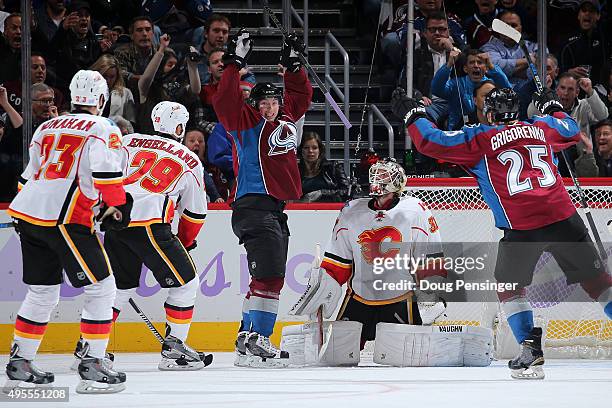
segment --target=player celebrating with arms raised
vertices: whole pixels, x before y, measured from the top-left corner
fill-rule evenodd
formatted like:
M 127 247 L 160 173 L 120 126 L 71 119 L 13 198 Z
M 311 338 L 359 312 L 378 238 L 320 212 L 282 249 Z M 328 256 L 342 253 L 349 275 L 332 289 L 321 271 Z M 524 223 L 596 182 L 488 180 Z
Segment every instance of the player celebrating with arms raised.
M 486 97 L 483 111 L 489 123 L 463 127 L 461 131 L 447 132 L 440 130 L 427 118 L 424 108 L 400 88 L 393 93 L 392 108 L 395 115 L 404 119 L 408 131 L 417 149 L 425 155 L 463 165 L 476 177 L 483 197 L 493 212 L 496 226 L 504 231 L 504 236 L 500 242 L 495 272 L 498 282 L 517 282 L 519 289 L 498 294 L 514 336 L 521 345 L 521 354 L 508 363 L 513 378 L 543 378 L 543 354 L 541 345 L 542 329 L 534 326 L 532 308 L 525 296 L 525 287 L 531 283 L 535 265 L 543 251 L 551 252 L 567 278 L 568 284 L 579 282 L 588 295 L 602 305 L 607 316 L 612 318 L 612 278 L 607 274 L 585 226 L 570 199 L 557 168 L 553 154 L 579 142 L 579 129 L 575 121 L 567 114 L 553 92 L 548 90 L 534 94 L 534 103 L 543 116 L 536 116 L 532 121 L 518 121 L 519 98 L 511 88 L 492 89 Z M 569 246 L 563 243 L 581 243 Z
M 23 280 L 28 286 L 28 293 L 18 312 L 11 355 L 6 371 L 11 385 L 22 381 L 37 384 L 46 384 L 54 382 L 54 374 L 40 370 L 32 363 L 42 339 L 51 314 L 59 299 L 63 268 L 73 287 L 83 287 L 85 299 L 80 323 L 83 350 L 78 372 L 82 380 L 77 387 L 78 393 L 104 393 L 119 392 L 125 388 L 126 374 L 112 370 L 105 359 L 105 353 L 111 331 L 112 307 L 116 292 L 115 281 L 107 255 L 100 241 L 93 231 L 93 208 L 101 194 L 106 210 L 101 217 L 104 223 L 115 228 L 124 228 L 130 221 L 131 197 L 124 192 L 121 166 L 121 132 L 112 121 L 100 116 L 109 98 L 107 83 L 99 72 L 81 70 L 73 78 L 70 85 L 72 113 L 45 121 L 34 133 L 29 151 L 30 161 L 20 180 L 23 187 L 10 205 L 8 212 L 16 221 L 16 230 L 20 235 L 23 264 Z
M 242 320 L 236 344 L 237 359 L 235 364 L 265 367 L 287 365 L 287 352 L 282 352 L 269 342 L 277 316 L 280 291 L 283 286 L 288 248 L 289 232 L 286 215 L 283 211 L 287 200 L 297 200 L 302 196 L 301 183 L 296 157 L 297 141 L 297 130 L 295 121 L 304 115 L 311 101 L 312 89 L 308 78 L 297 57 L 296 49 L 303 50 L 303 45 L 295 38 L 290 39 L 291 45 L 284 43 L 281 52 L 281 62 L 287 70 L 284 75 L 285 88 L 284 93 L 271 83 L 259 83 L 253 89 L 250 97 L 245 104 L 240 87 L 239 70 L 244 67 L 252 49 L 252 40 L 248 32 L 241 30 L 228 44 L 228 49 L 223 58 L 225 68 L 216 94 L 213 100 L 215 110 L 232 143 L 234 170 L 236 175 L 235 200 L 232 204 L 232 227 L 241 244 L 245 246 L 251 278 L 250 289 L 243 303 Z

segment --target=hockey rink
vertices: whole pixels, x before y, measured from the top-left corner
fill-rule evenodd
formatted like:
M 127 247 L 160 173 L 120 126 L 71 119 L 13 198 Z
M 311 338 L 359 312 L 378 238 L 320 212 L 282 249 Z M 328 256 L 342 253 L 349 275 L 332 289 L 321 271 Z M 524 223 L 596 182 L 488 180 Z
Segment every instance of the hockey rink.
M 612 394 L 612 360 L 548 360 L 545 365 L 546 379 L 539 381 L 519 381 L 510 379 L 505 361 L 496 361 L 488 368 L 392 368 L 373 365 L 350 368 L 301 368 L 268 370 L 233 367 L 233 353 L 215 353 L 215 360 L 212 365 L 200 371 L 190 372 L 162 372 L 157 370 L 158 354 L 120 354 L 116 355 L 116 368 L 127 373 L 128 380 L 126 390 L 118 394 L 104 395 L 80 395 L 75 393 L 77 374 L 68 370 L 74 358 L 70 355 L 41 354 L 36 358 L 41 369 L 54 371 L 56 376 L 55 386 L 70 386 L 69 402 L 20 402 L 15 407 L 117 407 L 239 407 L 257 408 L 284 407 L 292 408 L 335 407 L 414 407 L 418 406 L 439 407 L 556 407 L 586 408 L 598 405 L 607 406 Z M 6 362 L 8 356 L 2 355 L 2 365 Z M 3 374 L 1 381 L 7 380 Z

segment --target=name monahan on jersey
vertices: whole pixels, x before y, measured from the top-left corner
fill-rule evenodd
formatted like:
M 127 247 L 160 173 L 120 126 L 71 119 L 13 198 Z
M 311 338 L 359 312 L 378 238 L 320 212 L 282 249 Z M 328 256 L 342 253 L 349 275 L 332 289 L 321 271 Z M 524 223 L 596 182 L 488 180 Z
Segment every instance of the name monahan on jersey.
M 410 262 L 411 265 L 418 264 L 429 270 L 416 270 L 397 266 L 380 270 L 380 260 L 405 256 L 433 261 L 442 258 L 439 228 L 430 210 L 419 199 L 408 196 L 400 199 L 394 207 L 388 210 L 378 210 L 373 208 L 371 199 L 365 198 L 349 201 L 342 210 L 336 222 L 321 265 L 325 270 L 341 284 L 347 283 L 349 294 L 359 301 L 366 304 L 387 304 L 406 299 L 410 296 L 409 290 L 402 283 L 415 282 L 414 273 L 421 279 L 433 275 L 445 275 L 443 270 L 430 269 L 441 262 Z M 381 281 L 388 283 L 397 283 L 401 285 L 381 285 Z M 388 287 L 400 287 L 392 291 Z

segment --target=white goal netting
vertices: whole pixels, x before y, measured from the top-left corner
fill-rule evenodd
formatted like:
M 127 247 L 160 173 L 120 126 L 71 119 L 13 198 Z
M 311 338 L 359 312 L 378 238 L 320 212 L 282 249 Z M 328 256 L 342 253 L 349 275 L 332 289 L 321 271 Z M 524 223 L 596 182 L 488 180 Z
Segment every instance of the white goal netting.
M 551 256 L 545 253 L 539 261 L 532 285 L 528 289 L 528 296 L 533 306 L 536 323 L 545 329 L 544 347 L 547 357 L 574 358 L 612 358 L 612 321 L 608 320 L 598 303 L 579 301 L 574 299 L 584 299 L 582 288 L 577 284 L 569 286 L 558 280 L 563 299 L 552 302 L 542 302 L 539 293 L 555 282 L 538 280 L 546 273 L 538 274 L 538 269 L 546 269 Z M 493 216 L 473 179 L 408 179 L 409 194 L 423 200 L 435 215 L 444 242 L 497 242 L 503 234 L 494 227 Z M 471 302 L 449 304 L 447 318 L 442 324 L 482 325 L 495 329 L 497 358 L 506 358 L 513 355 L 518 348 L 496 302 Z M 611 238 L 607 225 L 612 218 L 612 183 L 604 179 L 584 179 L 581 184 L 600 236 L 609 255 Z M 578 211 L 588 225 L 579 197 L 571 180 L 566 180 L 566 186 Z M 608 261 L 608 271 L 611 265 Z

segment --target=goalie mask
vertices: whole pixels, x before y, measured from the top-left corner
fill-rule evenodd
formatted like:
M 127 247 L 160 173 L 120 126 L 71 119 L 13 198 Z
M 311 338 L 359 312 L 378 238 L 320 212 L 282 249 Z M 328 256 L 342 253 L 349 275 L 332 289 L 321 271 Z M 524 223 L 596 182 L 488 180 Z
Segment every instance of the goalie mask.
M 488 113 L 492 113 L 492 123 L 506 123 L 518 120 L 519 110 L 519 101 L 518 96 L 515 91 L 510 88 L 493 88 L 486 96 L 484 101 L 483 112 L 488 119 Z
M 186 108 L 179 103 L 167 101 L 162 101 L 154 107 L 151 114 L 151 118 L 153 125 L 155 131 L 162 134 L 167 135 L 176 140 L 182 142 L 184 136 L 187 123 L 189 119 L 189 114 Z
M 386 158 L 373 164 L 369 170 L 370 196 L 374 197 L 384 195 L 388 193 L 396 193 L 400 194 L 406 188 L 407 177 L 403 167 L 392 158 Z
M 105 79 L 98 71 L 86 70 L 79 70 L 73 77 L 69 86 L 71 97 L 71 105 L 92 106 L 98 107 L 98 115 L 102 114 L 105 106 L 109 99 L 109 92 L 107 83 Z

